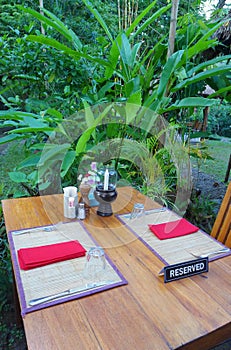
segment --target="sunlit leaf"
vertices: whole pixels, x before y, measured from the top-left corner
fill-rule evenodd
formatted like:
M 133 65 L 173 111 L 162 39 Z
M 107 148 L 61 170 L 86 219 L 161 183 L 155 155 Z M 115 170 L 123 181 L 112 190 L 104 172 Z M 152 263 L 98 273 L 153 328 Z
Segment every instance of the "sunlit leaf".
M 11 180 L 17 183 L 24 183 L 28 182 L 28 180 L 26 174 L 22 172 L 14 171 L 16 172 L 10 172 L 8 173 Z
M 76 152 L 72 150 L 69 150 L 65 155 L 63 161 L 62 160 L 61 171 L 61 177 L 64 177 L 67 173 L 74 161 L 76 156 Z

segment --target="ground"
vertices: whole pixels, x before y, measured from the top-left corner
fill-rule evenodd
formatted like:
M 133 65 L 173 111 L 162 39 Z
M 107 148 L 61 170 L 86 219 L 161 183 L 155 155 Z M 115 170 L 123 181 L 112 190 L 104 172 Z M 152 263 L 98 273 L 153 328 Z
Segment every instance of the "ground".
M 197 169 L 193 169 L 193 185 L 194 189 L 200 191 L 200 195 L 206 198 L 210 199 L 217 204 L 215 210 L 217 211 L 219 208 L 224 196 L 226 192 L 227 185 L 223 182 L 218 181 L 212 176 L 200 171 L 197 171 Z

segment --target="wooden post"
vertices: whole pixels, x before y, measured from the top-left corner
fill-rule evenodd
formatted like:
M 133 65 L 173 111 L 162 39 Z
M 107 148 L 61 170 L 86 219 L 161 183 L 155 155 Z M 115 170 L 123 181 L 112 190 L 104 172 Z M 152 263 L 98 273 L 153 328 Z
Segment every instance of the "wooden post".
M 207 105 L 203 110 L 203 116 L 202 131 L 205 132 L 206 132 L 207 128 L 208 120 L 209 108 Z
M 230 172 L 231 168 L 231 153 L 230 155 L 228 165 L 225 178 L 224 182 L 228 182 Z

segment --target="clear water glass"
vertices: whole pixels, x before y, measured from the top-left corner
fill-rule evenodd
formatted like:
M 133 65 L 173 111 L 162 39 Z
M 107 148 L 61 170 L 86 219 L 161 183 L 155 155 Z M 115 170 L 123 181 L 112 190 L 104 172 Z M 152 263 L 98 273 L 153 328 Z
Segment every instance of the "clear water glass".
M 130 227 L 134 230 L 139 237 L 143 236 L 147 231 L 148 226 L 147 225 L 146 220 L 147 218 L 145 213 L 144 204 L 140 203 L 135 203 L 133 207 L 133 209 L 130 215 L 130 220 L 129 218 L 130 224 L 129 222 Z
M 103 248 L 99 247 L 92 247 L 87 253 L 85 266 L 83 272 L 83 277 L 89 282 L 97 283 L 103 280 L 106 270 L 106 263 L 105 254 Z
M 133 207 L 133 209 L 130 216 L 130 219 L 136 219 L 141 218 L 145 216 L 144 204 L 140 203 L 135 203 Z

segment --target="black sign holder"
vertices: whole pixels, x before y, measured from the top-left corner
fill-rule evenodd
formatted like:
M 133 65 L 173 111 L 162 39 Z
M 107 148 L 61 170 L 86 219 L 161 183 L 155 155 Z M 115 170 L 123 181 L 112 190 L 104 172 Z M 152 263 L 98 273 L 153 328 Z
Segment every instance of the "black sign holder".
M 181 279 L 195 275 L 203 273 L 208 272 L 209 265 L 208 262 L 208 257 L 204 258 L 202 258 L 194 260 L 187 261 L 182 263 L 175 264 L 164 267 L 164 281 L 165 283 Z

